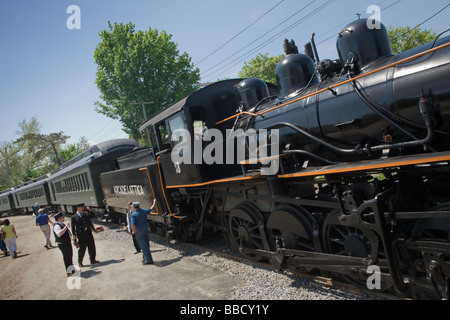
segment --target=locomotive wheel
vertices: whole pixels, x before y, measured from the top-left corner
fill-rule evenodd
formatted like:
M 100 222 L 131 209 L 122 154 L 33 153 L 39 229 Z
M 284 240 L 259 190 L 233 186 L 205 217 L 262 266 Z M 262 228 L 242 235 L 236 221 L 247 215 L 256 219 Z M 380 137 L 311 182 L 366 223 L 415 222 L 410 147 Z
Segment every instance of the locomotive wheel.
M 239 250 L 239 248 L 259 249 L 264 250 L 263 231 L 263 218 L 259 210 L 252 205 L 247 203 L 242 203 L 233 208 L 229 214 L 228 219 L 228 234 L 232 248 Z M 260 254 L 247 253 L 240 251 L 245 258 L 252 261 L 260 261 L 265 257 Z
M 385 254 L 383 251 L 383 247 L 380 241 L 375 246 L 374 242 L 369 239 L 367 235 L 370 235 L 371 238 L 378 238 L 372 230 L 368 229 L 363 230 L 358 228 L 341 225 L 338 218 L 339 211 L 335 211 L 330 213 L 324 223 L 322 233 L 325 252 L 333 254 L 355 257 L 366 258 L 373 257 L 373 253 L 380 258 L 385 258 Z M 362 288 L 367 290 L 367 282 L 368 276 L 364 274 L 359 275 L 355 274 L 354 276 L 340 275 L 344 280 Z M 391 283 L 381 282 L 381 291 L 384 291 L 392 287 Z M 389 272 L 387 269 L 382 271 Z
M 179 239 L 183 242 L 187 243 L 194 242 L 196 238 L 197 233 L 193 231 L 193 230 L 189 224 L 183 224 L 180 226 L 179 235 Z
M 168 233 L 167 228 L 164 224 L 156 222 L 150 221 L 149 224 L 149 229 L 150 233 L 157 235 L 164 238 L 168 238 Z
M 270 241 L 271 250 L 275 251 L 279 248 L 307 251 L 314 251 L 317 249 L 314 245 L 313 236 L 315 222 L 313 218 L 306 209 L 289 205 L 279 205 L 271 214 L 267 223 L 267 228 Z M 310 272 L 314 269 L 295 266 L 296 269 L 302 272 Z
M 306 210 L 288 205 L 280 205 L 272 212 L 267 223 L 267 227 L 271 242 L 271 250 L 275 251 L 279 245 L 283 248 L 310 251 L 314 251 L 313 234 L 314 228 L 313 226 L 314 220 L 310 214 Z
M 450 219 L 436 218 L 429 219 L 422 219 L 418 220 L 412 232 L 411 236 L 415 238 L 422 238 L 441 239 L 441 241 L 450 241 Z M 429 211 L 450 211 L 450 203 L 444 203 L 433 208 Z
M 416 223 L 412 231 L 411 236 L 413 238 L 425 240 L 432 240 L 443 243 L 450 243 L 450 218 L 431 218 L 429 219 L 419 219 Z M 450 280 L 442 271 L 440 275 L 440 282 L 438 283 L 431 277 L 434 289 L 434 292 L 423 290 L 421 292 L 413 291 L 412 295 L 414 299 L 428 300 L 443 299 L 447 300 L 450 295 Z M 424 255 L 425 251 L 420 253 L 410 250 L 410 254 L 416 261 L 416 272 L 423 277 L 427 277 L 425 266 Z M 444 203 L 429 210 L 432 211 L 450 211 L 450 203 Z M 450 255 L 446 254 L 443 254 L 444 259 L 448 261 Z

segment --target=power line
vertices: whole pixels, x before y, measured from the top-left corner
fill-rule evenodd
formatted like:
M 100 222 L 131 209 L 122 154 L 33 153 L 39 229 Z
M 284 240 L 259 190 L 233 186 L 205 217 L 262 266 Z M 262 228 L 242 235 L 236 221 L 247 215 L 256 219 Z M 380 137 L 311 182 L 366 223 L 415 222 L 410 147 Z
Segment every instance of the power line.
M 319 0 L 314 0 L 309 3 L 293 14 L 271 29 L 263 34 L 261 36 L 249 43 L 245 46 L 232 54 L 226 58 L 203 72 L 203 73 L 207 73 L 221 64 L 230 59 L 237 54 L 250 46 L 271 32 L 278 27 L 286 22 L 293 17 L 301 12 L 309 6 Z
M 107 123 L 104 127 L 94 134 L 93 137 L 94 137 L 99 134 L 107 127 L 111 124 L 112 124 L 112 122 L 116 119 L 112 119 L 111 121 Z
M 450 6 L 450 4 L 447 4 L 447 5 L 434 14 L 433 15 L 422 22 L 418 24 L 413 28 L 403 33 L 397 37 L 392 40 L 395 40 L 402 37 L 407 34 L 418 28 L 436 16 L 446 9 Z
M 119 123 L 117 124 L 107 131 L 103 133 L 103 134 L 99 136 L 95 139 L 91 138 L 90 140 L 97 140 L 99 141 L 103 139 L 122 127 L 122 125 L 123 124 Z
M 222 73 L 230 69 L 246 59 L 248 57 L 264 47 L 270 43 L 278 39 L 282 34 L 287 32 L 291 30 L 318 13 L 336 1 L 334 0 L 329 0 L 298 20 L 286 28 L 279 32 L 274 36 L 255 47 L 232 61 L 226 65 L 215 71 L 204 76 L 205 77 L 209 77 L 220 72 L 216 77 Z M 222 72 L 221 70 L 229 66 L 231 66 Z M 266 32 L 263 36 L 269 33 L 272 29 L 270 31 Z M 239 52 L 245 48 L 249 45 L 238 51 Z M 286 22 L 290 17 L 285 20 Z M 280 23 L 277 27 L 281 25 Z M 259 39 L 263 37 L 257 38 Z M 254 43 L 255 41 L 251 42 Z
M 222 45 L 216 49 L 200 61 L 196 64 L 197 66 L 205 60 L 211 56 L 215 53 L 233 40 L 248 29 L 257 22 L 269 13 L 279 5 L 286 0 L 282 0 L 279 2 L 274 6 L 253 22 L 238 33 L 229 40 L 227 41 Z
M 334 34 L 317 43 L 317 47 L 318 46 L 323 43 L 331 39 L 332 38 L 336 37 L 336 34 Z M 398 0 L 393 3 L 385 7 L 380 10 L 382 12 L 388 9 L 394 5 L 401 1 L 402 0 Z M 353 21 L 354 19 L 350 20 L 347 20 L 347 22 L 342 23 L 338 26 L 340 26 L 344 24 L 348 24 L 348 23 Z M 316 38 L 319 38 L 324 35 L 323 33 L 323 35 L 320 35 Z M 378 5 L 384 2 L 386 1 L 381 1 Z M 324 34 L 331 32 L 329 31 Z
M 344 22 L 342 22 L 337 25 L 336 25 L 325 32 L 321 34 L 316 35 L 315 39 L 317 40 L 332 32 L 333 32 L 332 38 L 334 35 L 335 37 L 336 30 L 344 25 L 346 25 L 351 22 L 355 20 L 354 17 L 350 19 L 349 19 Z M 383 3 L 389 0 L 383 0 L 375 5 L 379 6 Z M 365 8 L 360 12 L 364 12 L 366 10 Z M 328 37 L 326 40 L 329 39 Z M 399 1 L 401 0 L 397 0 Z

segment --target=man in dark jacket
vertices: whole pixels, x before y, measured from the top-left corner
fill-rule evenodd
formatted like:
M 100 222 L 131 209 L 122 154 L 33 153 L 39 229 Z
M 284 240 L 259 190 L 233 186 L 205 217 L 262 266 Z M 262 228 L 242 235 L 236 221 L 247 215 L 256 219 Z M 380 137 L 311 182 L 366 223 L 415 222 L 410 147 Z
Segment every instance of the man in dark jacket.
M 92 230 L 96 232 L 90 218 L 84 211 L 90 209 L 87 207 L 83 203 L 77 205 L 77 212 L 71 217 L 72 227 L 73 240 L 75 247 L 79 245 L 78 252 L 78 262 L 80 267 L 83 267 L 83 259 L 87 248 L 91 264 L 100 263 L 96 259 L 96 250 L 94 238 L 92 234 Z

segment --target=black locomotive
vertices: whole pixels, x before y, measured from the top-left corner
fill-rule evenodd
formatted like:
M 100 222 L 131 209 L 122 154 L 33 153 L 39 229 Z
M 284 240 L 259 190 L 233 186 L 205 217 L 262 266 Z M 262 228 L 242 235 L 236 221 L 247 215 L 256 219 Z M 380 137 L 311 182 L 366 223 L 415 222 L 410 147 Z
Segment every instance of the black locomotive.
M 364 287 L 392 290 L 399 294 L 416 298 L 448 298 L 450 271 L 450 164 L 450 36 L 393 56 L 385 27 L 370 29 L 362 18 L 350 24 L 339 33 L 337 41 L 339 60 L 318 60 L 317 49 L 310 55 L 300 54 L 293 41 L 285 41 L 286 56 L 276 68 L 278 88 L 257 79 L 235 79 L 211 84 L 177 102 L 143 124 L 139 130 L 152 129 L 156 137 L 153 148 L 143 152 L 148 154 L 144 164 L 101 175 L 117 184 L 114 174 L 136 178 L 131 185 L 147 185 L 148 199 L 157 198 L 159 207 L 149 218 L 153 230 L 187 241 L 200 239 L 207 230 L 222 231 L 230 246 L 248 259 L 269 261 L 274 267 L 335 274 Z M 103 180 L 107 202 L 111 197 L 124 210 L 129 193 L 115 194 Z M 245 160 L 236 156 L 244 147 Z

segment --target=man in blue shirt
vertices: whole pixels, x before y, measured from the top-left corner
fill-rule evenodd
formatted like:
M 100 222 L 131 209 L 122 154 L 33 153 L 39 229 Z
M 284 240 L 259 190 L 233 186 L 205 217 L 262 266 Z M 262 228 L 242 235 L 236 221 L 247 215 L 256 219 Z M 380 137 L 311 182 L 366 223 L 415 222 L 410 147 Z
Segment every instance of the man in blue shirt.
M 36 226 L 39 226 L 41 230 L 44 234 L 46 241 L 45 239 L 45 243 L 44 247 L 49 250 L 52 246 L 50 238 L 51 234 L 51 229 L 48 223 L 54 224 L 53 223 L 49 218 L 47 214 L 45 214 L 43 209 L 38 209 L 38 214 L 35 220 L 36 224 Z
M 132 207 L 131 222 L 131 227 L 132 233 L 136 235 L 136 239 L 143 253 L 143 258 L 142 262 L 144 265 L 153 264 L 152 256 L 150 250 L 149 235 L 147 215 L 151 212 L 154 207 L 156 203 L 156 199 L 154 199 L 152 207 L 149 209 L 140 209 L 140 202 L 133 202 L 131 206 Z

